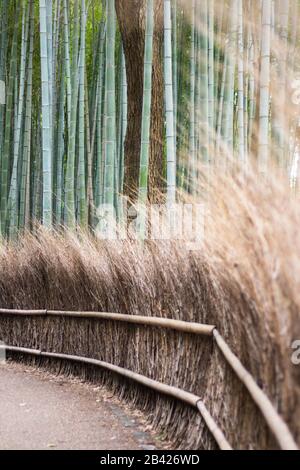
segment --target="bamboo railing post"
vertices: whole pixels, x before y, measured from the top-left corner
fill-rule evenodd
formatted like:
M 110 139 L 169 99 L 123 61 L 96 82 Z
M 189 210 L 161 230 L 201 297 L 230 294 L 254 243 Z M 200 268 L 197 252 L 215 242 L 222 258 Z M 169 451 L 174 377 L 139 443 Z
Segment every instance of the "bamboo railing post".
M 245 386 L 256 404 L 262 413 L 270 429 L 283 450 L 298 450 L 298 447 L 293 438 L 286 424 L 277 412 L 269 399 L 264 392 L 260 389 L 251 375 L 245 368 L 235 354 L 231 350 L 216 328 L 213 332 L 213 334 L 215 341 L 225 358 L 240 380 Z

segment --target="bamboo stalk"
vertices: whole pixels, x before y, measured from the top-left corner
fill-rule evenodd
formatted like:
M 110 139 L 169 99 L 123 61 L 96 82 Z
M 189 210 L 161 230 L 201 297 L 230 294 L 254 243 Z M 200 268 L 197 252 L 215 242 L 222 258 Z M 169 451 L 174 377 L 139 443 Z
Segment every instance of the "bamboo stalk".
M 43 172 L 43 222 L 46 227 L 50 228 L 52 224 L 52 163 L 51 140 L 51 131 L 50 127 L 51 119 L 51 107 L 50 98 L 51 100 L 50 87 L 51 81 L 49 75 L 48 47 L 47 34 L 47 10 L 45 0 L 40 0 L 40 29 L 41 69 L 42 91 L 42 124 L 43 146 L 42 150 Z
M 225 122 L 224 127 L 224 139 L 229 153 L 233 153 L 234 147 L 234 109 L 235 77 L 237 57 L 236 56 L 238 25 L 238 0 L 232 0 L 231 5 L 229 33 L 228 44 L 228 60 L 227 71 L 226 94 L 226 107 L 224 115 Z
M 86 187 L 86 181 L 85 148 L 86 138 L 90 137 L 85 135 L 85 52 L 86 47 L 85 43 L 86 39 L 86 21 L 85 0 L 82 0 L 81 5 L 81 40 L 80 51 L 79 74 L 79 176 L 79 221 L 82 229 L 87 229 L 88 219 L 88 213 Z
M 17 315 L 26 316 L 38 316 L 45 315 L 47 314 L 47 310 L 25 310 L 19 309 L 21 310 L 5 309 L 0 309 L 0 314 L 14 315 L 19 316 Z
M 212 417 L 206 407 L 203 401 L 199 400 L 197 403 L 197 407 L 205 422 L 209 430 L 214 437 L 220 449 L 228 451 L 228 450 L 232 450 L 232 448 L 228 442 L 222 431 Z
M 32 91 L 33 63 L 34 41 L 34 9 L 33 0 L 30 0 L 30 33 L 29 58 L 27 76 L 26 107 L 25 117 L 24 144 L 22 166 L 22 173 L 20 193 L 19 229 L 20 227 L 21 231 L 24 227 L 29 228 L 30 220 L 30 178 L 31 150 L 32 115 Z
M 64 133 L 66 130 L 65 115 L 64 111 L 65 101 L 65 93 L 66 89 L 65 80 L 66 62 L 64 59 L 62 62 L 61 79 L 60 87 L 58 95 L 59 97 L 58 114 L 59 116 L 57 126 L 57 141 L 56 164 L 56 212 L 56 224 L 59 225 L 63 222 L 63 192 L 64 188 L 63 167 L 63 158 L 65 153 L 64 144 Z M 63 55 L 65 58 L 65 51 L 63 51 Z
M 153 0 L 147 0 L 146 30 L 145 37 L 144 69 L 144 80 L 143 103 L 142 123 L 141 140 L 140 168 L 139 183 L 139 203 L 144 206 L 147 203 L 148 189 L 149 155 L 150 151 L 150 135 L 151 113 L 152 78 L 153 46 L 154 18 Z M 142 211 L 140 222 L 140 235 L 143 239 L 146 234 L 146 215 L 144 211 Z
M 3 0 L 1 8 L 1 18 L 0 49 L 0 93 L 4 94 L 0 98 L 0 164 L 1 160 L 3 146 L 4 132 L 5 103 L 5 88 L 6 68 L 7 58 L 8 42 L 7 37 L 8 15 L 8 0 Z
M 287 117 L 283 111 L 286 106 L 287 73 L 288 49 L 288 39 L 289 33 L 288 29 L 289 19 L 289 10 L 290 4 L 289 0 L 279 0 L 279 9 L 278 13 L 279 19 L 279 27 L 280 29 L 278 33 L 279 39 L 280 49 L 278 53 L 278 70 L 277 85 L 278 87 L 276 95 L 274 99 L 275 103 L 275 117 L 273 126 L 275 142 L 275 150 L 278 162 L 279 169 L 283 170 L 288 162 L 289 146 L 288 142 L 289 138 L 288 126 L 286 124 Z
M 22 150 L 20 146 L 22 118 L 24 111 L 25 81 L 25 74 L 27 53 L 29 26 L 29 15 L 30 5 L 28 2 L 27 9 L 24 2 L 23 6 L 22 23 L 22 41 L 20 67 L 20 75 L 18 95 L 18 100 L 16 120 L 16 125 L 14 137 L 13 154 L 13 163 L 9 195 L 8 209 L 7 218 L 8 216 L 7 225 L 9 228 L 9 233 L 11 238 L 15 238 L 18 228 L 18 214 L 19 210 L 18 203 L 18 188 L 17 177 L 18 167 Z
M 67 98 L 67 116 L 68 114 L 67 125 L 70 133 L 71 111 L 71 100 L 72 96 L 71 83 L 71 73 L 70 56 L 69 33 L 68 8 L 67 10 L 67 0 L 64 0 L 64 6 L 63 4 L 64 14 L 64 42 L 65 52 L 64 59 L 66 68 Z
M 261 173 L 265 175 L 267 172 L 267 168 L 269 156 L 269 121 L 270 99 L 270 65 L 271 43 L 271 0 L 262 0 L 262 32 L 261 55 L 260 91 L 259 118 L 259 168 Z
M 171 204 L 175 203 L 176 197 L 176 155 L 174 129 L 174 114 L 173 91 L 172 57 L 172 29 L 171 8 L 171 4 L 170 0 L 164 0 L 164 70 L 165 92 L 166 122 L 167 159 L 167 202 Z
M 244 112 L 244 41 L 243 8 L 243 0 L 238 0 L 238 139 L 239 149 L 238 156 L 241 163 L 245 163 L 245 143 Z
M 9 177 L 10 173 L 9 171 L 10 163 L 11 127 L 13 112 L 13 94 L 17 64 L 17 48 L 18 44 L 17 40 L 18 34 L 18 26 L 20 11 L 20 5 L 18 2 L 15 14 L 15 22 L 12 42 L 10 63 L 8 83 L 6 97 L 5 130 L 4 128 L 4 141 L 1 156 L 1 218 L 0 216 L 2 236 L 6 234 L 6 221 L 9 186 Z
M 78 114 L 77 112 L 78 108 L 79 80 L 78 71 L 78 54 L 79 32 L 79 0 L 75 0 L 74 7 L 74 16 L 73 47 L 71 86 L 72 95 L 71 104 L 70 126 L 69 131 L 67 167 L 66 171 L 65 194 L 65 223 L 69 229 L 74 230 L 76 226 L 75 207 L 75 173 L 76 151 L 76 133 Z
M 199 95 L 200 103 L 198 111 L 200 117 L 200 156 L 203 163 L 208 164 L 210 159 L 209 144 L 209 108 L 208 85 L 209 78 L 208 67 L 208 0 L 205 0 L 199 4 L 199 16 L 201 28 L 199 39 L 199 45 L 198 58 L 200 65 L 200 97 Z
M 109 320 L 145 325 L 172 329 L 188 333 L 211 336 L 214 328 L 216 328 L 212 325 L 207 325 L 158 317 L 149 317 L 134 315 L 123 314 L 104 312 L 80 312 L 44 310 L 22 310 L 0 309 L 0 314 L 30 316 L 39 316 L 43 315 L 79 318 L 85 318 Z
M 105 112 L 106 116 L 105 121 L 105 158 L 104 181 L 104 203 L 110 206 L 110 210 L 113 209 L 115 201 L 115 187 L 114 183 L 115 175 L 116 145 L 116 101 L 115 78 L 115 45 L 116 23 L 116 16 L 114 0 L 107 0 L 107 29 L 106 52 L 106 107 Z
M 122 149 L 121 153 L 120 174 L 120 189 L 121 193 L 123 192 L 124 172 L 125 148 L 125 143 L 128 121 L 127 123 L 128 107 L 128 100 L 127 96 L 128 90 L 125 56 L 124 52 L 123 50 L 122 57 L 122 136 L 121 141 Z
M 196 33 L 195 28 L 196 4 L 195 0 L 192 0 L 191 11 L 191 33 L 190 68 L 190 105 L 189 110 L 190 114 L 189 131 L 189 159 L 190 163 L 189 168 L 189 189 L 192 194 L 195 189 L 196 159 L 196 151 L 195 128 L 196 113 L 195 106 L 195 97 L 196 75 L 196 44 L 195 46 Z
M 210 161 L 212 161 L 213 150 L 214 148 L 214 140 L 215 118 L 215 100 L 214 91 L 215 87 L 214 83 L 215 79 L 215 73 L 214 69 L 215 65 L 214 60 L 214 25 L 215 9 L 214 0 L 209 0 L 208 13 L 208 115 L 209 137 L 209 145 Z

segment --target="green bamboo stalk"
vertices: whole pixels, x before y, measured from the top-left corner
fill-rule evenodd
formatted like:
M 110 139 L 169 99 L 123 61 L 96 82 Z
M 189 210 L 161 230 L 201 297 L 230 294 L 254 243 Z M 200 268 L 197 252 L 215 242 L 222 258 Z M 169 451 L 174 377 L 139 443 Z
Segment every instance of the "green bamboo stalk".
M 220 149 L 222 145 L 222 124 L 224 121 L 224 114 L 223 116 L 225 105 L 225 92 L 227 72 L 228 60 L 228 54 L 227 47 L 225 47 L 225 51 L 223 63 L 223 68 L 221 85 L 219 99 L 218 111 L 217 132 L 217 140 L 216 153 L 218 157 L 219 155 Z
M 104 18 L 102 17 L 98 30 L 97 40 L 96 45 L 94 41 L 92 46 L 93 50 L 92 63 L 92 71 L 91 75 L 92 79 L 92 83 L 91 90 L 89 90 L 89 106 L 90 114 L 89 118 L 90 122 L 93 122 L 93 118 L 95 113 L 95 109 L 97 106 L 98 101 L 97 100 L 97 95 L 99 87 L 98 86 L 99 68 L 100 60 L 100 56 L 101 40 L 105 23 Z
M 146 204 L 148 195 L 148 179 L 149 165 L 150 143 L 151 106 L 152 82 L 153 45 L 154 20 L 153 5 L 153 0 L 148 0 L 147 4 L 146 27 L 144 65 L 144 80 L 143 103 L 142 121 L 141 144 L 140 169 L 139 186 L 139 202 L 142 204 Z
M 221 90 L 223 75 L 223 68 L 222 66 L 226 55 L 224 54 L 226 46 L 224 47 L 223 43 L 224 33 L 224 26 L 226 22 L 226 15 L 224 14 L 226 10 L 226 2 L 219 2 L 217 5 L 219 11 L 215 14 L 216 28 L 216 33 L 214 38 L 215 58 L 214 60 L 215 64 L 215 88 L 214 95 L 217 102 Z M 218 106 L 216 101 L 215 112 L 215 125 L 217 128 Z
M 215 79 L 214 66 L 215 68 L 214 55 L 214 0 L 209 0 L 208 9 L 208 115 L 209 137 L 209 151 L 210 159 L 211 161 L 214 154 L 214 140 L 215 118 L 215 98 L 214 93 L 215 87 L 214 83 Z
M 254 58 L 255 54 L 254 49 L 255 47 L 252 29 L 250 34 L 249 55 L 249 111 L 248 135 L 248 146 L 247 151 L 250 152 L 253 134 L 253 130 L 256 111 L 256 103 L 255 99 L 256 93 L 256 86 L 255 73 Z
M 97 87 L 97 105 L 95 106 L 95 110 L 97 114 L 94 118 L 94 126 L 96 123 L 96 134 L 94 132 L 94 136 L 96 135 L 96 143 L 95 170 L 94 185 L 95 203 L 96 207 L 100 206 L 103 180 L 102 177 L 103 145 L 102 147 L 103 137 L 103 124 L 104 104 L 105 82 L 105 71 L 106 67 L 105 60 L 105 53 L 106 26 L 103 22 L 103 27 L 101 31 L 101 38 L 99 46 L 99 69 Z
M 186 162 L 182 155 L 183 141 L 183 133 L 181 129 L 184 111 L 183 94 L 183 86 L 185 74 L 183 73 L 184 65 L 183 67 L 184 59 L 184 48 L 183 46 L 185 38 L 185 25 L 182 8 L 178 12 L 178 29 L 177 33 L 179 49 L 177 56 L 178 56 L 177 63 L 177 92 L 178 96 L 177 105 L 177 121 L 176 126 L 178 131 L 177 134 L 177 144 L 179 160 L 179 180 L 181 189 L 185 183 L 185 178 Z
M 117 47 L 116 82 L 117 86 L 116 93 L 116 119 L 117 123 L 116 130 L 116 154 L 114 174 L 115 183 L 116 201 L 116 211 L 117 219 L 120 220 L 121 210 L 120 183 L 119 177 L 120 175 L 121 154 L 122 142 L 122 77 L 122 56 L 123 52 L 122 48 L 121 41 L 118 41 L 118 36 L 116 41 Z
M 96 124 L 97 116 L 96 112 L 98 107 L 95 104 L 95 116 L 93 120 L 93 125 L 92 134 L 91 136 L 90 123 L 90 116 L 88 96 L 88 88 L 86 70 L 85 72 L 85 123 L 87 162 L 87 176 L 86 180 L 87 190 L 86 189 L 87 197 L 87 201 L 88 223 L 91 227 L 93 223 L 94 194 L 93 189 L 93 160 L 95 140 Z M 95 98 L 98 101 L 98 86 L 97 91 Z
M 81 228 L 86 229 L 88 222 L 88 217 L 86 193 L 85 159 L 85 53 L 86 21 L 85 0 L 81 0 L 81 38 L 80 53 L 79 76 L 79 192 L 80 190 L 79 199 L 79 221 Z
M 15 78 L 17 67 L 17 59 L 18 33 L 20 9 L 20 5 L 18 2 L 15 17 L 15 22 L 11 50 L 11 54 L 9 75 L 6 98 L 5 130 L 4 135 L 4 142 L 2 154 L 1 169 L 1 231 L 4 236 L 6 232 L 6 219 L 8 196 L 9 187 L 8 187 L 10 159 L 11 137 L 11 125 L 13 113 L 13 95 L 15 83 Z
M 228 40 L 228 64 L 227 68 L 226 91 L 226 104 L 224 116 L 224 143 L 226 144 L 228 153 L 232 154 L 234 150 L 234 105 L 235 83 L 235 77 L 237 57 L 236 55 L 237 49 L 238 18 L 238 0 L 232 0 L 231 2 L 229 35 Z
M 72 86 L 73 88 L 77 86 L 78 78 L 78 69 L 79 47 L 79 41 L 80 23 L 79 4 L 79 0 L 74 0 L 74 21 L 73 19 L 74 25 L 73 33 L 72 52 Z
M 200 105 L 198 111 L 200 113 L 200 152 L 203 163 L 208 164 L 210 159 L 209 144 L 209 123 L 208 119 L 209 117 L 208 80 L 208 5 L 207 0 L 205 0 L 198 5 L 201 29 L 200 34 L 200 46 L 198 51 L 200 67 Z
M 275 116 L 273 128 L 276 141 L 276 153 L 279 167 L 282 171 L 286 166 L 288 160 L 287 156 L 289 152 L 288 139 L 288 132 L 286 123 L 287 117 L 283 111 L 285 109 L 286 101 L 287 75 L 287 64 L 288 42 L 288 35 L 289 13 L 290 4 L 289 0 L 279 0 L 279 9 L 278 13 L 279 19 L 279 25 L 278 40 L 279 44 L 278 61 L 278 74 L 277 85 L 278 89 L 275 97 L 274 98 L 275 108 L 274 112 Z
M 22 119 L 24 111 L 25 74 L 28 42 L 29 22 L 29 12 L 30 4 L 26 6 L 24 2 L 23 6 L 22 23 L 22 40 L 20 66 L 20 74 L 18 96 L 18 103 L 16 117 L 16 125 L 14 134 L 13 155 L 13 164 L 9 194 L 7 218 L 8 216 L 7 224 L 11 238 L 15 238 L 18 228 L 18 191 L 17 178 L 18 166 L 22 150 L 20 147 L 20 143 Z
M 102 11 L 102 16 L 98 31 L 96 47 L 93 47 L 93 56 L 92 73 L 93 81 L 90 93 L 88 97 L 88 82 L 86 77 L 86 119 L 87 151 L 87 195 L 88 215 L 89 225 L 93 228 L 95 221 L 94 213 L 96 201 L 96 189 L 98 181 L 98 123 L 98 108 L 100 105 L 99 119 L 102 123 L 103 84 L 104 70 L 103 61 L 105 41 L 106 26 Z M 102 129 L 101 124 L 99 129 Z
M 54 5 L 54 10 L 53 31 L 53 52 L 52 56 L 53 62 L 53 77 L 55 77 L 56 73 L 56 68 L 58 49 L 59 44 L 60 22 L 60 16 L 61 0 L 55 0 Z
M 262 0 L 262 31 L 261 54 L 260 90 L 259 117 L 259 144 L 258 155 L 259 169 L 262 174 L 267 174 L 267 167 L 269 156 L 269 121 L 270 99 L 270 74 L 271 34 L 271 0 Z
M 178 52 L 177 35 L 177 13 L 178 9 L 177 0 L 173 0 L 172 5 L 171 3 L 172 9 L 172 32 L 173 38 L 172 42 L 173 48 L 173 54 L 172 58 L 173 66 L 173 92 L 174 114 L 174 124 L 175 144 L 175 148 L 177 144 L 177 118 L 178 96 L 178 69 L 177 56 Z
M 63 193 L 64 189 L 63 166 L 63 158 L 65 153 L 64 142 L 64 131 L 66 130 L 65 121 L 64 109 L 65 105 L 65 98 L 66 84 L 65 80 L 66 66 L 66 60 L 62 60 L 61 63 L 61 75 L 59 96 L 58 115 L 57 135 L 56 170 L 56 222 L 59 226 L 63 221 Z M 63 54 L 63 59 L 65 58 L 65 51 Z
M 127 99 L 127 79 L 125 59 L 124 50 L 122 56 L 122 126 L 121 151 L 120 174 L 120 189 L 121 193 L 123 192 L 124 172 L 125 147 L 125 142 L 127 127 L 128 102 Z
M 76 138 L 77 116 L 79 87 L 78 72 L 77 68 L 78 62 L 79 22 L 79 5 L 78 0 L 76 0 L 74 6 L 75 23 L 73 35 L 73 49 L 72 72 L 72 96 L 71 109 L 70 124 L 68 144 L 68 152 L 65 187 L 65 220 L 66 226 L 70 229 L 75 229 L 76 225 L 75 206 L 75 172 L 76 150 Z
M 0 101 L 0 158 L 2 154 L 4 135 L 4 128 L 5 106 L 5 86 L 6 70 L 6 66 L 8 43 L 7 37 L 8 17 L 8 0 L 3 0 L 1 10 L 1 23 L 0 46 L 0 79 L 3 83 L 4 90 L 2 90 L 4 97 L 4 103 Z
M 30 228 L 30 177 L 31 155 L 31 140 L 32 118 L 32 88 L 33 66 L 34 38 L 34 11 L 33 0 L 30 0 L 30 33 L 29 56 L 27 76 L 26 105 L 24 140 L 24 146 L 22 168 L 22 172 L 20 192 L 19 228 L 21 230 Z
M 104 66 L 104 60 L 103 58 L 104 54 L 106 31 L 106 26 L 104 21 L 101 21 L 99 32 L 99 41 L 97 47 L 97 56 L 99 56 L 99 60 L 97 60 L 98 70 L 97 74 L 94 74 L 95 78 L 95 93 L 93 93 L 92 99 L 89 104 L 90 113 L 88 117 L 93 125 L 91 131 L 91 162 L 93 159 L 94 152 L 96 133 L 98 112 L 99 100 L 102 99 L 103 86 Z
M 61 0 L 55 0 L 54 14 L 53 31 L 53 51 L 52 60 L 53 82 L 53 89 L 54 93 L 56 91 L 56 87 L 57 65 L 59 49 L 59 44 L 61 25 L 61 4 L 62 6 Z M 54 94 L 53 101 L 53 106 L 56 102 L 56 98 Z
M 196 74 L 196 51 L 195 40 L 196 36 L 195 25 L 196 3 L 195 0 L 192 0 L 191 9 L 191 37 L 190 60 L 190 110 L 189 108 L 190 116 L 189 143 L 189 176 L 190 190 L 192 193 L 195 187 L 196 163 L 196 153 L 195 130 L 195 96 Z
M 47 39 L 47 47 L 48 69 L 49 91 L 49 105 L 50 127 L 50 138 L 51 158 L 53 158 L 52 150 L 53 132 L 53 94 L 54 96 L 53 89 L 53 31 L 52 27 L 53 5 L 53 0 L 46 0 L 46 17 Z M 53 164 L 53 161 L 50 162 Z
M 43 173 L 43 204 L 42 219 L 45 226 L 49 228 L 52 226 L 52 166 L 51 143 L 51 131 L 50 126 L 51 112 L 50 95 L 49 91 L 50 87 L 49 75 L 47 29 L 47 12 L 45 0 L 40 0 L 40 31 L 41 65 L 42 95 L 42 136 L 43 144 L 42 151 Z
M 114 176 L 116 153 L 116 95 L 115 84 L 116 80 L 115 75 L 115 52 L 116 16 L 114 0 L 107 0 L 107 30 L 106 53 L 106 106 L 105 113 L 106 117 L 105 121 L 105 158 L 104 181 L 104 198 L 103 202 L 113 208 L 115 200 Z
M 104 73 L 102 78 L 102 82 L 101 97 L 99 100 L 98 108 L 97 127 L 97 153 L 96 176 L 95 181 L 96 203 L 97 208 L 101 202 L 103 204 L 104 194 L 104 180 L 105 158 L 105 136 L 106 132 L 105 128 L 106 120 L 105 114 L 106 106 L 106 87 L 105 85 L 106 81 L 105 77 L 106 73 Z M 104 61 L 103 63 L 106 70 L 106 59 L 104 55 Z
M 42 136 L 40 131 L 37 127 L 36 132 L 36 139 L 35 146 L 36 150 L 35 157 L 35 163 L 34 161 L 35 168 L 33 186 L 34 190 L 33 199 L 33 218 L 35 222 L 40 222 L 42 218 L 42 212 L 43 198 L 42 189 L 43 177 L 42 170 L 43 172 L 42 165 L 43 165 L 42 158 Z
M 171 204 L 175 202 L 176 198 L 176 155 L 174 131 L 174 114 L 173 91 L 172 59 L 172 32 L 171 9 L 171 4 L 170 0 L 164 0 L 164 74 L 165 96 L 166 129 L 167 167 L 167 202 Z
M 201 39 L 199 34 L 200 30 L 198 27 L 198 23 L 199 19 L 198 14 L 198 7 L 196 4 L 195 15 L 195 23 L 197 20 L 197 26 L 195 29 L 195 39 L 194 37 L 195 45 L 195 98 L 194 96 L 195 104 L 194 114 L 195 124 L 195 165 L 189 165 L 189 180 L 195 178 L 195 184 L 199 174 L 198 169 L 198 164 L 200 160 L 201 131 L 200 126 L 200 114 L 202 110 L 201 107 L 201 84 L 202 86 L 201 77 L 201 66 L 199 58 L 200 58 Z M 194 167 L 194 175 L 191 174 L 192 167 Z M 191 88 L 191 95 L 192 93 L 192 86 Z M 188 188 L 189 190 L 192 188 Z
M 142 122 L 141 143 L 140 168 L 139 183 L 139 202 L 141 206 L 145 206 L 147 202 L 148 194 L 149 157 L 150 151 L 150 137 L 151 115 L 152 76 L 153 54 L 154 13 L 153 0 L 148 0 L 147 3 L 146 26 L 145 41 L 144 64 L 144 79 L 143 102 Z M 144 239 L 146 231 L 146 213 L 143 207 L 140 217 L 140 236 Z
M 245 141 L 244 114 L 244 34 L 243 27 L 244 29 L 243 18 L 243 0 L 239 0 L 238 3 L 238 138 L 239 150 L 238 154 L 240 163 L 245 163 Z
M 67 113 L 68 117 L 67 122 L 68 132 L 70 132 L 71 116 L 71 102 L 72 98 L 71 77 L 71 72 L 70 51 L 69 28 L 68 11 L 67 4 L 67 0 L 64 0 L 64 36 L 65 54 L 64 59 L 66 63 L 66 76 L 67 98 Z
M 57 210 L 59 210 L 59 204 L 57 203 L 57 199 L 59 190 L 57 181 L 58 173 L 58 154 L 57 156 L 59 135 L 58 123 L 59 119 L 58 115 L 59 109 L 59 102 L 60 84 L 57 79 L 61 68 L 62 57 L 60 47 L 61 23 L 61 8 L 62 4 L 61 0 L 54 0 L 54 10 L 52 30 L 52 42 L 53 46 L 52 57 L 52 127 L 52 143 L 53 155 L 52 159 L 53 183 L 53 220 L 56 225 L 58 218 Z

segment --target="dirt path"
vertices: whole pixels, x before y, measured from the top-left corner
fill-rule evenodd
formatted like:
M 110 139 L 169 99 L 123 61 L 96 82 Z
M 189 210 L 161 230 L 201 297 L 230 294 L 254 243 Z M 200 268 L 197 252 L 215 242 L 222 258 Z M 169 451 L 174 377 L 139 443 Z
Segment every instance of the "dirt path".
M 140 418 L 135 417 L 102 389 L 76 381 L 54 376 L 45 372 L 37 371 L 27 366 L 12 363 L 0 364 L 0 449 L 80 449 L 113 450 L 151 449 L 155 445 L 153 436 L 145 432 Z

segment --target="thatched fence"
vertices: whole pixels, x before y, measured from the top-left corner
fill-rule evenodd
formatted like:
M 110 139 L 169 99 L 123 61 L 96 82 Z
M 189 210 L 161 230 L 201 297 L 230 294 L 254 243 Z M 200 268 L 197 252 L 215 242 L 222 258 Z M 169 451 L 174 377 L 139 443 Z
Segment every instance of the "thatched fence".
M 214 448 L 213 442 L 221 450 L 231 450 L 232 446 L 226 436 L 227 429 L 222 429 L 207 407 L 202 397 L 195 392 L 187 391 L 180 387 L 159 381 L 159 370 L 153 360 L 153 352 L 164 351 L 159 349 L 160 344 L 154 340 L 159 336 L 161 342 L 166 335 L 176 335 L 180 342 L 184 339 L 185 345 L 181 355 L 186 356 L 186 351 L 191 351 L 190 345 L 200 346 L 210 340 L 212 348 L 222 355 L 225 365 L 229 366 L 243 388 L 243 392 L 251 400 L 265 422 L 265 430 L 267 434 L 271 433 L 274 440 L 282 450 L 297 450 L 297 445 L 288 427 L 267 396 L 230 348 L 215 326 L 165 318 L 102 312 L 83 312 L 44 310 L 26 310 L 0 309 L 0 327 L 1 339 L 6 343 L 4 347 L 9 354 L 29 357 L 36 363 L 45 361 L 56 362 L 59 368 L 73 372 L 80 367 L 80 372 L 85 372 L 87 378 L 97 378 L 100 369 L 100 378 L 111 383 L 122 385 L 123 393 L 130 394 L 127 389 L 134 387 L 137 391 L 142 387 L 143 395 L 148 397 L 151 392 L 156 394 L 156 399 L 164 397 L 176 404 L 189 407 L 189 413 L 198 411 L 201 417 L 201 425 L 205 427 L 202 431 L 202 437 L 198 444 L 195 432 L 197 428 L 196 419 L 194 425 L 187 419 L 186 424 L 193 437 L 190 443 L 180 430 L 181 424 L 170 420 L 167 424 L 167 433 L 173 428 L 172 436 L 177 438 L 179 446 L 205 447 L 204 435 L 207 431 L 207 448 Z M 119 342 L 115 343 L 114 339 L 120 337 L 120 326 L 134 332 L 131 338 L 135 347 L 141 342 L 140 334 L 151 344 L 143 344 L 147 351 L 153 351 L 149 356 L 141 356 L 141 361 L 149 360 L 148 376 L 136 371 L 139 360 L 138 353 L 133 367 L 132 359 L 126 362 L 126 357 L 132 354 L 128 345 L 127 353 L 123 350 L 124 356 L 119 354 L 118 365 L 103 359 L 111 355 L 114 349 L 119 349 Z M 187 357 L 183 357 L 183 362 L 191 374 L 196 375 L 197 369 L 192 371 Z M 242 427 L 235 437 L 235 441 L 243 442 L 247 436 L 243 436 Z M 173 372 L 178 373 L 179 363 L 171 362 L 170 367 L 176 367 Z M 84 338 L 86 346 L 93 346 L 92 350 L 82 346 Z M 155 424 L 161 427 L 158 417 Z M 197 362 L 197 346 L 194 353 Z M 134 401 L 140 401 L 140 397 L 135 397 Z M 103 331 L 112 333 L 106 336 Z M 74 328 L 79 333 L 74 335 Z M 169 367 L 165 358 L 165 366 Z M 180 443 L 180 434 L 183 438 Z

